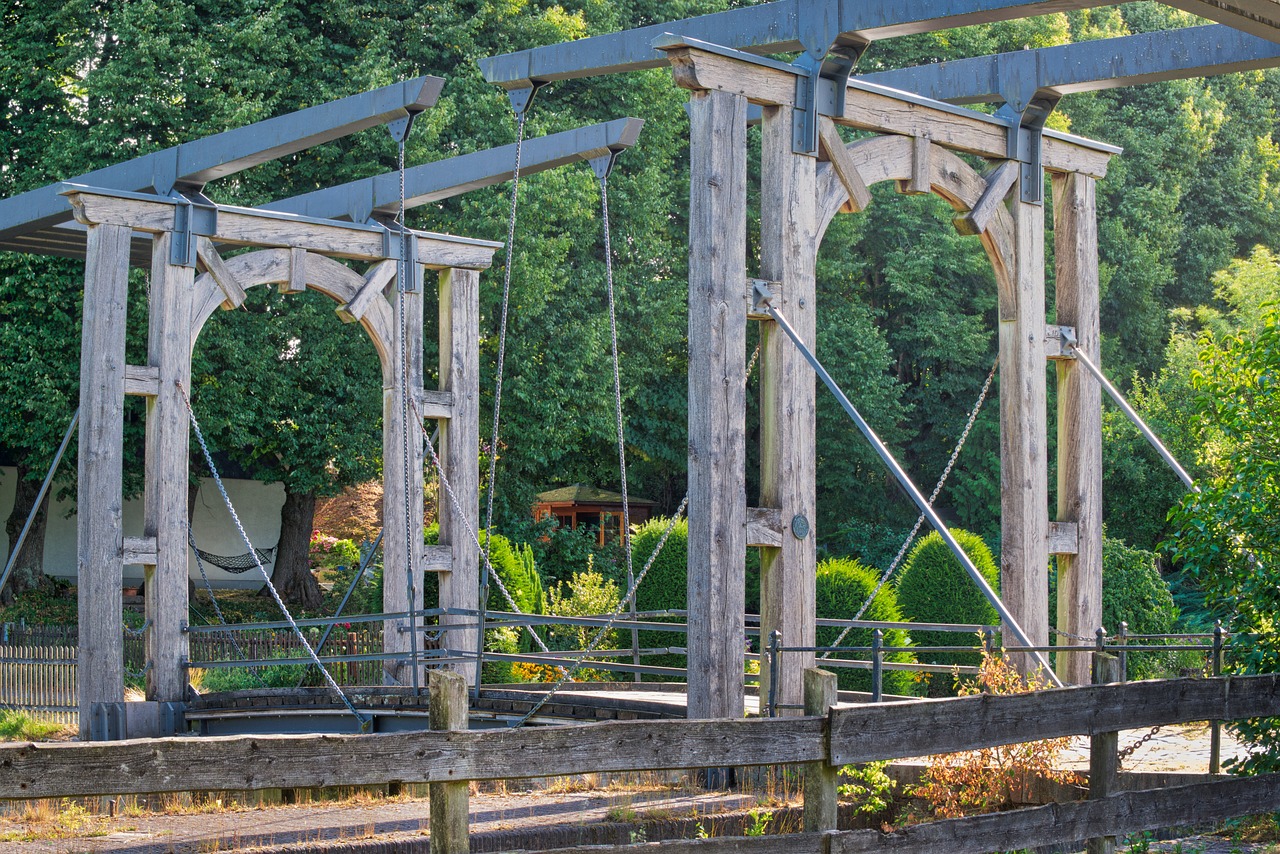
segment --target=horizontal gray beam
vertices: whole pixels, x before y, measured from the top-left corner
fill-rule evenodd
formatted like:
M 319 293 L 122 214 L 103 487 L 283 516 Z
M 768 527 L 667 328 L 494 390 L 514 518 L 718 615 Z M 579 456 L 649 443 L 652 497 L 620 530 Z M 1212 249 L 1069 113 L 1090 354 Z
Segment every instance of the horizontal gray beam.
M 405 207 L 410 208 L 509 180 L 513 173 L 516 146 L 512 144 L 412 167 L 405 172 Z M 393 172 L 273 202 L 261 207 L 266 209 L 328 219 L 347 219 L 362 223 L 373 215 L 394 216 L 400 201 L 399 173 Z M 528 140 L 523 143 L 521 173 L 527 175 L 594 158 L 626 149 L 635 143 L 644 122 L 636 118 L 624 118 Z
M 206 137 L 68 179 L 72 183 L 126 191 L 155 191 L 164 195 L 176 186 L 199 187 L 212 180 L 375 126 L 385 124 L 434 106 L 443 85 L 442 77 L 423 76 Z M 70 207 L 60 193 L 63 183 L 56 183 L 0 201 L 0 239 L 36 231 L 71 219 Z
M 558 80 L 667 66 L 666 55 L 652 47 L 653 40 L 666 32 L 759 54 L 784 53 L 812 47 L 823 53 L 836 41 L 861 42 L 1104 5 L 1106 0 L 902 0 L 890 3 L 879 0 L 780 0 L 770 3 L 527 50 L 479 60 L 485 79 L 507 89 L 528 88 L 533 82 L 544 83 Z
M 1166 4 L 1273 42 L 1280 42 L 1280 3 L 1275 0 L 1163 0 Z
M 856 79 L 958 104 L 1001 102 L 1041 90 L 1061 95 L 1171 80 L 1215 75 L 1280 66 L 1280 45 L 1221 24 L 1158 32 L 952 61 L 864 75 Z

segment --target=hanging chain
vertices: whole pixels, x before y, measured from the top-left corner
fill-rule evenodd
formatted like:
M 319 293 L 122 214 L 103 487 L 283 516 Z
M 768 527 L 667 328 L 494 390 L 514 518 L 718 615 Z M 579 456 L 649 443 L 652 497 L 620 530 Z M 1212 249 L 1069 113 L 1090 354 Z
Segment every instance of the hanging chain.
M 1117 752 L 1117 763 L 1122 765 L 1124 761 L 1161 731 L 1162 726 L 1157 725 L 1133 744 Z
M 371 720 L 356 708 L 327 670 L 289 611 L 272 582 L 251 542 L 231 501 L 210 452 L 186 391 L 180 381 L 175 382 L 186 409 L 206 463 L 240 537 L 264 580 L 267 589 L 297 638 L 330 687 L 337 693 L 347 708 L 359 722 L 363 731 Z
M 761 344 L 758 342 L 749 360 L 745 373 L 748 380 L 750 378 L 761 353 Z
M 998 358 L 987 376 L 976 402 L 970 413 L 965 426 L 942 474 L 928 500 L 928 504 L 932 507 L 954 467 L 989 393 L 998 365 Z M 924 514 L 920 514 L 889 566 L 879 580 L 877 585 L 851 620 L 857 621 L 862 617 L 893 574 L 905 555 L 926 518 Z M 852 624 L 843 630 L 831 646 L 839 646 L 852 629 Z M 832 653 L 826 652 L 820 657 L 826 660 Z
M 485 530 L 486 538 L 483 548 L 486 555 L 486 576 L 488 563 L 487 558 L 494 514 L 495 490 L 502 394 L 505 368 L 505 358 L 509 313 L 510 291 L 513 264 L 515 232 L 517 217 L 523 141 L 527 114 L 527 110 L 518 112 L 515 155 L 509 211 L 503 282 L 503 291 L 499 329 L 499 342 L 496 371 L 493 418 L 491 435 L 489 468 L 487 481 Z M 483 579 L 481 588 L 487 588 L 487 579 Z
M 616 606 L 603 626 L 600 626 L 585 650 L 587 655 L 595 651 L 615 624 L 622 611 L 630 606 L 640 585 L 662 551 L 668 539 L 687 507 L 690 498 L 686 495 L 670 520 L 662 536 L 637 577 L 631 585 L 626 595 Z M 539 711 L 571 678 L 577 671 L 583 668 L 585 663 L 585 656 L 566 668 L 560 667 L 561 675 L 558 681 L 520 718 L 510 725 L 513 729 L 520 727 Z
M 607 173 L 600 175 L 600 183 L 606 269 L 606 279 L 609 313 L 614 391 L 614 406 L 621 488 L 623 515 L 621 532 L 624 546 L 628 585 L 634 585 L 633 558 L 630 527 L 629 498 L 620 376 L 620 365 L 611 241 L 610 217 L 608 203 Z
M 405 546 L 406 576 L 411 668 L 411 684 L 416 694 L 420 687 L 417 641 L 416 598 L 416 576 L 417 568 L 414 564 L 412 509 L 414 503 L 410 470 L 409 431 L 409 374 L 410 362 L 408 338 L 407 295 L 409 288 L 409 276 L 416 275 L 416 271 L 409 270 L 407 259 L 410 235 L 405 225 L 405 188 L 406 134 L 399 139 L 398 151 L 399 185 L 400 193 L 397 220 L 400 231 L 400 250 L 397 269 L 398 285 L 399 339 L 401 431 Z

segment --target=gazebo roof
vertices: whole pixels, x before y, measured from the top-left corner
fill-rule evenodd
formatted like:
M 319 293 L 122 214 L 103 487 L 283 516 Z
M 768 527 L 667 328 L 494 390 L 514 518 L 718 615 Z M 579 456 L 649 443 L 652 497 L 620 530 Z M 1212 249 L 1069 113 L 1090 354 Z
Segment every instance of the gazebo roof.
M 600 489 L 591 485 L 580 483 L 539 493 L 536 497 L 538 503 L 547 504 L 621 504 L 623 500 L 621 493 Z M 654 501 L 634 496 L 628 496 L 629 503 L 635 505 L 656 505 Z

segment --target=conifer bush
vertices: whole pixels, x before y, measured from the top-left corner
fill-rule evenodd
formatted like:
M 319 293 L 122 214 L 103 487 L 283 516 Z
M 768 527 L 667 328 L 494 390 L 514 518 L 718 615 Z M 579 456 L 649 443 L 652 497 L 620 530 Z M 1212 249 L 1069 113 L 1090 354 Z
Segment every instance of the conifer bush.
M 816 614 L 820 618 L 852 619 L 878 584 L 878 573 L 852 558 L 832 558 L 818 563 L 816 583 Z M 890 622 L 902 621 L 902 616 L 892 587 L 885 585 L 876 595 L 860 619 Z M 888 694 L 915 694 L 916 677 L 912 672 L 886 669 L 883 676 L 883 691 Z M 835 666 L 839 689 L 846 690 L 871 691 L 871 671 Z M 841 646 L 870 647 L 873 639 L 872 629 L 853 629 L 841 642 Z M 908 633 L 895 629 L 884 631 L 883 645 L 887 647 L 903 647 L 909 644 Z M 820 627 L 817 632 L 817 646 L 833 645 L 842 630 L 834 627 Z M 915 662 L 915 656 L 907 651 L 886 655 L 885 660 L 893 662 Z M 870 653 L 832 653 L 832 658 L 870 660 Z M 781 666 L 787 666 L 785 652 Z

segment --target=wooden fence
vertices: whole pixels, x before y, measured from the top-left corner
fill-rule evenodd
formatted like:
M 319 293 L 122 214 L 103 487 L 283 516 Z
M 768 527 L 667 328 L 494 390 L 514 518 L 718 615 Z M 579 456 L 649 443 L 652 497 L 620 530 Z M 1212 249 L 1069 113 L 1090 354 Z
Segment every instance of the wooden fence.
M 661 852 L 745 852 L 811 854 L 900 851 L 977 854 L 1280 810 L 1280 775 L 1236 778 L 1184 787 L 1108 794 L 1114 776 L 1117 729 L 1280 715 L 1280 676 L 1225 677 L 1098 685 L 1008 696 L 977 696 L 831 709 L 826 715 L 771 719 L 611 722 L 558 727 L 465 731 L 465 687 L 456 673 L 432 678 L 432 725 L 441 731 L 352 736 L 268 736 L 0 746 L 0 798 L 36 798 L 197 790 L 234 790 L 376 784 L 392 781 L 433 784 L 433 840 L 445 854 L 464 849 L 445 843 L 465 835 L 466 781 L 653 770 L 806 764 L 806 832 L 783 836 L 662 842 Z M 1094 740 L 1091 800 L 925 824 L 890 833 L 834 829 L 835 770 L 847 763 L 946 753 L 1067 735 L 1088 735 Z M 453 696 L 437 715 L 436 691 Z M 434 828 L 438 817 L 456 822 L 452 830 Z M 454 806 L 436 810 L 437 793 Z M 833 680 L 822 705 L 835 694 Z
M 13 708 L 30 712 L 44 719 L 71 725 L 78 724 L 78 708 L 76 670 L 76 646 L 23 644 L 0 644 L 0 708 Z

